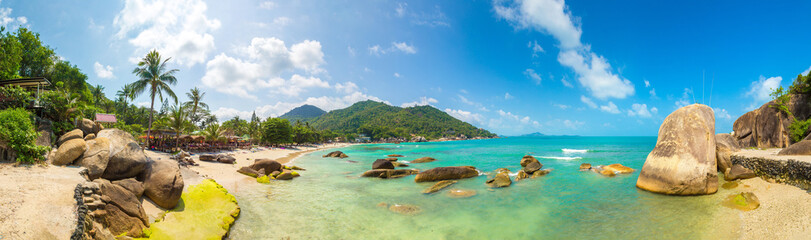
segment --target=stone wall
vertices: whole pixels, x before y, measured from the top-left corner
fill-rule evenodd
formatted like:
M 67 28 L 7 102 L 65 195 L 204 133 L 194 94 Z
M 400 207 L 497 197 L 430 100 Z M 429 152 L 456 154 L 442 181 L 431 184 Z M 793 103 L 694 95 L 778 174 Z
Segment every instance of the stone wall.
M 759 176 L 763 178 L 773 179 L 777 182 L 793 185 L 805 190 L 811 190 L 811 163 L 792 160 L 777 160 L 758 157 L 747 157 L 735 155 L 731 155 L 731 160 L 733 164 L 739 164 L 754 171 Z

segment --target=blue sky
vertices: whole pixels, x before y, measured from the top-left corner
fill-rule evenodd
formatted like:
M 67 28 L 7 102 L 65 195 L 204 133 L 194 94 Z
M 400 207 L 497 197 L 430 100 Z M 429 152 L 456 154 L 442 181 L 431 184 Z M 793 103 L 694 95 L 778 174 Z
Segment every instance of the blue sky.
M 206 100 L 221 121 L 237 115 L 247 117 L 255 110 L 260 117 L 277 116 L 306 102 L 328 110 L 343 108 L 359 100 L 372 99 L 398 106 L 429 104 L 467 122 L 503 135 L 530 133 L 594 135 L 655 135 L 663 119 L 679 106 L 696 102 L 711 105 L 716 111 L 716 132 L 729 132 L 736 117 L 768 101 L 769 88 L 790 85 L 799 73 L 811 70 L 809 2 L 665 1 L 558 1 L 554 0 L 438 1 L 220 1 L 187 0 L 162 2 L 139 0 L 111 1 L 70 1 L 0 0 L 0 25 L 11 28 L 22 25 L 42 34 L 42 39 L 88 75 L 90 84 L 104 84 L 108 97 L 135 78 L 131 73 L 138 59 L 152 48 L 173 59 L 174 66 L 180 70 L 175 91 L 181 95 L 196 86 L 207 92 Z M 148 104 L 146 95 L 134 102 Z

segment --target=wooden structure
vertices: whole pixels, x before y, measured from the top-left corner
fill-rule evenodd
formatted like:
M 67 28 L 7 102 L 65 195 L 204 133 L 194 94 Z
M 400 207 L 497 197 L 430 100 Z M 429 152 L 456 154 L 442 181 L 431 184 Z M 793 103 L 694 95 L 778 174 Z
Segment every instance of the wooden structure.
M 13 86 L 18 86 L 30 92 L 33 92 L 35 96 L 34 102 L 29 105 L 28 108 L 33 109 L 38 109 L 42 107 L 39 104 L 41 94 L 45 91 L 51 86 L 51 82 L 47 78 L 41 77 L 36 77 L 34 78 L 28 78 L 10 79 L 0 80 L 0 87 Z M 0 95 L 0 103 L 7 101 L 6 96 Z
M 219 140 L 208 140 L 203 136 L 181 134 L 179 137 L 174 131 L 162 130 L 153 130 L 150 134 L 150 145 L 147 149 L 166 152 L 175 152 L 181 150 L 192 152 L 213 152 L 223 150 L 250 149 L 252 146 L 250 142 L 240 137 L 231 135 L 224 137 Z M 142 135 L 141 139 L 145 139 L 147 137 Z

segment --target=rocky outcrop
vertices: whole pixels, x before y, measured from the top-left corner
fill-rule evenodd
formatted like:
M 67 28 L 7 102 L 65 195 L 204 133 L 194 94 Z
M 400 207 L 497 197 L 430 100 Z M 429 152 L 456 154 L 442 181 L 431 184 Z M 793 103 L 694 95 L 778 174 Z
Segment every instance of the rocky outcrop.
M 138 181 L 134 178 L 128 178 L 126 179 L 118 180 L 116 181 L 112 181 L 112 183 L 120 186 L 128 190 L 133 193 L 136 197 L 140 198 L 143 194 L 145 190 L 144 187 L 143 183 L 142 183 Z
M 237 172 L 248 176 L 256 178 L 259 177 L 260 173 L 257 171 L 247 166 L 245 167 L 241 167 L 241 168 L 237 170 Z M 263 171 L 264 173 L 264 170 Z
M 83 139 L 79 138 L 80 139 L 72 139 L 65 142 L 61 144 L 52 160 L 52 164 L 58 166 L 70 164 L 79 158 L 87 149 L 87 145 Z
M 173 208 L 177 205 L 182 193 L 184 182 L 177 162 L 168 160 L 157 160 L 150 162 L 144 172 L 143 177 L 144 194 L 159 206 L 165 209 L 169 209 Z
M 715 120 L 713 111 L 708 105 L 694 104 L 678 109 L 666 117 L 660 128 L 656 145 L 647 158 L 640 173 L 636 186 L 641 189 L 657 193 L 673 195 L 690 195 L 711 194 L 716 192 L 718 188 L 715 133 Z
M 715 138 L 716 140 L 716 154 L 717 168 L 719 172 L 724 172 L 732 166 L 730 158 L 731 154 L 740 150 L 740 147 L 737 140 L 733 136 L 729 134 L 716 134 Z
M 454 184 L 458 182 L 459 181 L 453 180 L 444 180 L 438 182 L 432 186 L 426 189 L 421 193 L 425 194 L 429 194 L 437 192 Z
M 83 119 L 76 125 L 77 129 L 81 130 L 85 136 L 90 134 L 94 134 L 98 133 L 99 130 L 97 126 L 98 126 L 95 122 L 89 119 Z
M 771 101 L 752 111 L 746 113 L 737 119 L 733 125 L 734 135 L 741 147 L 776 148 L 785 148 L 792 144 L 789 132 L 789 126 L 795 119 L 808 119 L 811 114 L 811 105 L 808 94 L 790 94 L 790 99 L 786 106 L 793 115 L 790 115 L 783 111 L 779 110 L 775 101 Z
M 730 168 L 726 169 L 724 175 L 724 179 L 727 181 L 731 181 L 739 179 L 746 179 L 753 178 L 757 176 L 753 171 L 742 166 L 737 164 L 735 164 Z
M 415 169 L 375 169 L 377 170 L 372 170 L 364 172 L 360 177 L 371 177 L 388 179 L 393 178 L 398 178 L 416 174 L 420 172 Z
M 489 187 L 494 188 L 498 188 L 507 187 L 511 185 L 512 183 L 508 174 L 508 172 L 500 172 L 496 174 L 494 178 L 487 180 L 486 183 Z
M 264 170 L 264 173 L 271 173 L 275 171 L 280 171 L 280 173 L 283 169 L 283 168 L 281 164 L 274 160 L 268 159 L 256 159 L 254 163 L 248 167 L 256 171 Z
M 435 168 L 419 173 L 415 178 L 415 182 L 439 181 L 444 180 L 455 180 L 459 179 L 475 177 L 479 175 L 479 174 L 475 167 L 469 166 L 454 166 L 452 167 L 439 167 Z
M 372 165 L 372 169 L 393 169 L 395 168 L 391 161 L 389 161 L 385 159 L 377 159 Z
M 327 158 L 327 157 L 340 158 L 346 158 L 349 156 L 340 151 L 334 151 L 327 154 L 322 156 L 322 157 Z
M 592 165 L 588 163 L 582 163 L 579 168 L 580 171 L 587 171 L 592 169 Z
M 537 159 L 530 155 L 526 155 L 521 159 L 520 164 L 522 167 L 522 171 L 523 169 L 526 173 L 531 174 L 538 170 L 540 170 L 543 166 Z
M 125 233 L 129 236 L 141 236 L 143 228 L 149 226 L 147 217 L 141 204 L 136 195 L 125 188 L 103 179 L 97 179 L 92 182 L 98 185 L 101 193 L 99 198 L 101 201 L 94 201 L 97 205 L 89 214 L 93 220 L 111 233 L 116 236 Z
M 436 161 L 436 159 L 431 157 L 422 157 L 414 160 L 410 161 L 410 163 L 424 163 Z
M 83 155 L 75 164 L 84 167 L 88 170 L 88 177 L 90 181 L 101 177 L 107 167 L 109 160 L 110 140 L 104 137 L 100 137 L 86 142 L 87 148 Z
M 521 180 L 526 179 L 530 177 L 530 175 L 525 172 L 526 171 L 520 170 L 516 173 L 515 180 L 516 182 L 521 181 Z
M 396 162 L 390 162 L 392 163 L 394 167 L 409 167 L 409 165 L 404 163 L 398 162 L 394 161 Z
M 234 196 L 228 193 L 228 191 L 211 179 L 206 179 L 199 184 L 191 186 L 182 194 L 183 208 L 169 211 L 159 219 L 147 230 L 150 239 L 226 239 L 230 228 L 240 214 L 240 209 Z
M 97 134 L 97 138 L 106 137 L 110 142 L 110 158 L 107 167 L 101 177 L 110 180 L 116 180 L 133 177 L 141 174 L 146 167 L 147 163 L 147 158 L 143 151 L 133 137 L 128 133 L 118 129 L 104 129 Z
M 83 139 L 83 135 L 84 136 L 82 131 L 78 129 L 74 129 L 74 130 L 68 132 L 59 137 L 57 141 L 57 146 L 61 146 L 64 142 L 74 139 Z
M 217 162 L 222 163 L 231 164 L 235 163 L 236 159 L 233 156 L 225 154 L 202 154 L 198 157 L 200 161 L 213 162 Z
M 801 141 L 793 144 L 782 150 L 778 152 L 778 155 L 811 155 L 811 140 L 803 140 Z

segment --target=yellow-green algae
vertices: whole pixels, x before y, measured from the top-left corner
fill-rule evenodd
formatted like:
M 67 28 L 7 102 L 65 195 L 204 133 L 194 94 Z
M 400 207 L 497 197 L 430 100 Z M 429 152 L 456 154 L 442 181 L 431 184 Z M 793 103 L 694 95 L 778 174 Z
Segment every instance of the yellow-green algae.
M 190 186 L 188 190 L 182 194 L 181 199 L 176 208 L 169 211 L 149 227 L 143 231 L 147 239 L 222 239 L 228 232 L 231 226 L 239 215 L 240 209 L 234 196 L 212 179 L 207 179 L 198 185 Z
M 270 178 L 267 176 L 264 176 L 256 178 L 256 181 L 259 183 L 269 183 Z

